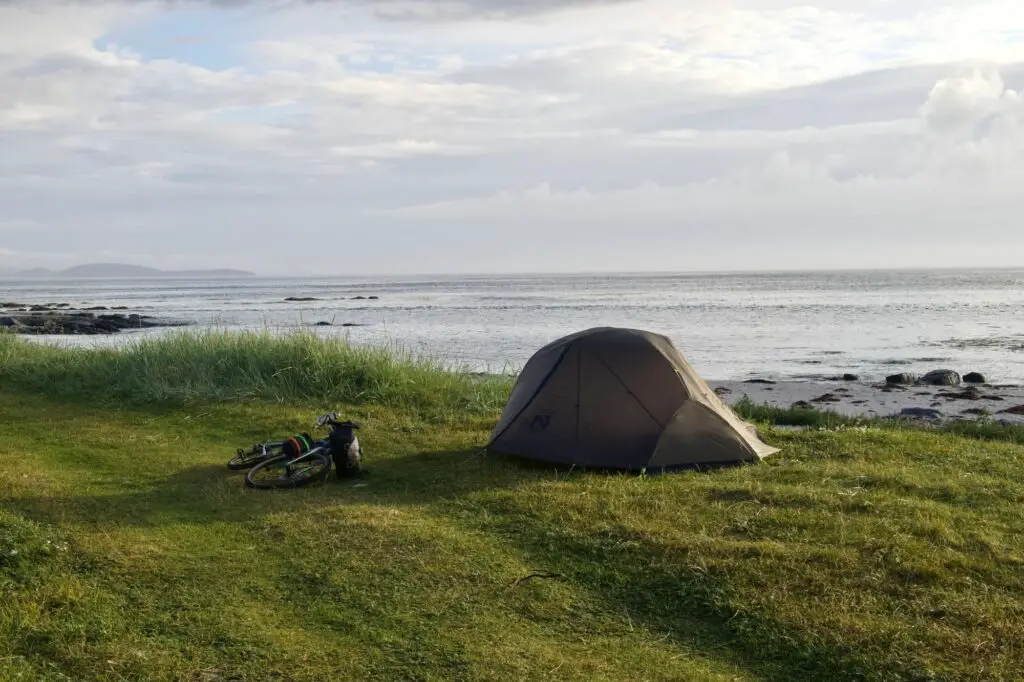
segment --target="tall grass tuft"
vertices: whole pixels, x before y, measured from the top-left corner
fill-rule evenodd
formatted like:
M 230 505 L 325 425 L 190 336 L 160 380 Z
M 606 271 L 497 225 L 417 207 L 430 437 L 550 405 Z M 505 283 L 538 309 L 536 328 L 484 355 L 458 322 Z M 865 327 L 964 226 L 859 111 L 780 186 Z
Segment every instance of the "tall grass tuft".
M 0 334 L 0 384 L 17 390 L 130 404 L 172 404 L 254 400 L 305 404 L 314 403 L 374 404 L 431 413 L 489 414 L 502 407 L 512 385 L 509 377 L 479 376 L 463 369 L 392 349 L 355 346 L 342 339 L 325 339 L 304 331 L 281 336 L 266 332 L 180 332 L 158 338 L 134 340 L 119 348 L 67 348 L 29 342 L 10 334 Z
M 739 416 L 751 421 L 777 425 L 824 428 L 831 428 L 861 424 L 864 420 L 846 416 L 830 411 L 824 411 L 813 408 L 797 407 L 783 408 L 761 403 L 755 403 L 745 395 L 732 406 Z

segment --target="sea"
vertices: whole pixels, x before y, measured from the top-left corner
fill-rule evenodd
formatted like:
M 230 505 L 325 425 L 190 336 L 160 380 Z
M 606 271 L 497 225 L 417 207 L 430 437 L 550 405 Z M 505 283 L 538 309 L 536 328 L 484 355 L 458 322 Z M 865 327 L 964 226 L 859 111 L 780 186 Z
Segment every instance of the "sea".
M 478 372 L 516 372 L 538 348 L 563 335 L 595 326 L 623 326 L 667 334 L 701 375 L 710 380 L 820 380 L 850 372 L 871 381 L 899 371 L 920 372 L 941 368 L 982 372 L 993 383 L 1024 384 L 1024 269 L 987 270 L 871 271 L 742 273 L 680 273 L 468 276 L 102 280 L 33 279 L 0 280 L 0 299 L 31 303 L 67 303 L 76 307 L 127 306 L 132 312 L 190 322 L 196 328 L 290 332 L 302 328 L 326 336 L 343 336 L 353 343 L 382 346 Z M 38 342 L 71 345 L 122 344 L 180 329 L 157 329 L 110 336 L 37 337 Z M 287 302 L 288 297 L 312 297 L 315 301 Z

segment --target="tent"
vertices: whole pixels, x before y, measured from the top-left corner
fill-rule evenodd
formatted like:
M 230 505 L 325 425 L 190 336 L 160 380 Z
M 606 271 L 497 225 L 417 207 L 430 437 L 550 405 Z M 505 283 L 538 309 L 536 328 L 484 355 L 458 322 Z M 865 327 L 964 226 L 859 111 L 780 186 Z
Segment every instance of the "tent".
M 752 425 L 741 420 L 696 373 L 666 336 L 640 330 L 599 326 L 554 341 L 535 353 L 523 368 L 487 447 L 490 451 L 550 462 L 609 469 L 652 470 L 755 461 L 779 451 L 760 441 Z

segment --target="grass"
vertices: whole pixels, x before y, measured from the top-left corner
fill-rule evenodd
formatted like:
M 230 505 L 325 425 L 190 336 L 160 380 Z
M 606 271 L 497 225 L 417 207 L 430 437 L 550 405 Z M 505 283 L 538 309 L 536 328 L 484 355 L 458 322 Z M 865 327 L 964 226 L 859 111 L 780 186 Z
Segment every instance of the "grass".
M 831 411 L 804 407 L 783 408 L 753 402 L 745 396 L 731 407 L 740 415 L 750 421 L 781 426 L 792 426 L 832 430 L 868 426 L 877 429 L 930 431 L 983 440 L 1005 441 L 1024 445 L 1024 426 L 996 421 L 990 417 L 959 421 L 949 421 L 936 424 L 905 419 L 866 418 L 849 416 Z
M 182 332 L 156 338 L 135 340 L 122 348 L 83 349 L 30 343 L 12 334 L 0 333 L 0 384 L 24 392 L 104 402 L 120 405 L 180 405 L 258 400 L 282 403 L 314 403 L 382 404 L 443 417 L 459 414 L 489 414 L 501 407 L 510 389 L 509 378 L 497 376 L 479 376 L 452 366 L 389 349 L 353 346 L 342 339 L 327 339 L 302 331 L 279 337 L 269 333 L 203 332 Z
M 130 350 L 131 359 L 75 351 L 26 349 L 4 340 L 0 357 L 0 680 L 1016 680 L 1024 657 L 1024 461 L 1015 433 L 976 435 L 868 424 L 796 431 L 774 428 L 766 413 L 758 421 L 765 439 L 783 451 L 757 466 L 649 477 L 559 470 L 480 452 L 499 409 L 488 404 L 490 392 L 471 377 L 430 377 L 428 369 L 391 359 L 363 365 L 377 374 L 337 386 L 322 380 L 317 399 L 266 379 L 266 365 L 240 355 L 260 388 L 247 390 L 239 368 L 182 355 L 178 376 L 191 388 L 177 391 L 169 370 L 151 369 L 146 381 L 111 375 L 109 388 L 91 373 L 144 364 L 166 349 Z M 234 447 L 308 426 L 323 400 L 366 425 L 361 434 L 370 473 L 364 479 L 276 493 L 248 490 L 223 466 Z M 34 357 L 46 377 L 96 391 L 105 402 L 87 402 L 68 385 L 51 392 L 30 375 Z M 405 366 L 416 379 L 411 397 L 382 379 Z M 183 368 L 220 368 L 207 386 Z M 313 361 L 296 355 L 295 364 L 308 372 Z M 337 376 L 356 376 L 327 358 Z M 285 355 L 290 343 L 261 353 Z

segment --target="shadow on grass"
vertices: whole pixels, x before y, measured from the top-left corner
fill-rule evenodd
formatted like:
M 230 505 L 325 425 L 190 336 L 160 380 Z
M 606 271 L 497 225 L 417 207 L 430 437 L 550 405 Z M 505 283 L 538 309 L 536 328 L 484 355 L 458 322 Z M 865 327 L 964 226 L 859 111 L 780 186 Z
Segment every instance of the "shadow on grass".
M 12 496 L 0 504 L 49 522 L 105 525 L 159 526 L 179 523 L 194 524 L 243 523 L 269 514 L 339 504 L 362 504 L 384 506 L 419 505 L 456 498 L 479 491 L 514 487 L 540 479 L 569 476 L 568 470 L 557 470 L 552 466 L 485 453 L 481 450 L 417 453 L 368 462 L 365 474 L 356 478 L 337 479 L 333 465 L 325 481 L 297 489 L 267 490 L 246 488 L 244 481 L 245 471 L 230 472 L 224 465 L 207 464 L 185 468 L 141 490 L 103 494 L 28 496 Z
M 582 534 L 535 517 L 526 509 L 508 508 L 504 500 L 486 522 L 463 517 L 457 521 L 464 528 L 498 534 L 538 566 L 556 572 L 590 594 L 600 610 L 612 617 L 627 613 L 632 623 L 695 650 L 712 652 L 747 669 L 760 678 L 773 681 L 794 680 L 881 679 L 880 669 L 895 674 L 898 666 L 865 661 L 853 652 L 830 648 L 821 637 L 774 619 L 771 614 L 743 612 L 732 599 L 728 576 L 687 563 L 700 564 L 625 527 Z M 433 512 L 450 521 L 443 504 L 477 492 L 512 489 L 533 482 L 576 474 L 550 465 L 472 450 L 421 453 L 369 462 L 367 475 L 356 479 L 334 479 L 303 489 L 279 491 L 246 490 L 242 472 L 229 472 L 222 464 L 188 467 L 141 491 L 96 495 L 9 498 L 4 504 L 47 521 L 78 524 L 156 527 L 175 524 L 242 524 L 279 512 L 316 513 L 327 505 L 437 505 Z M 890 679 L 915 679 L 910 673 Z
M 744 609 L 726 572 L 707 568 L 697 555 L 693 557 L 624 528 L 577 535 L 559 526 L 522 514 L 508 515 L 508 508 L 502 508 L 500 530 L 501 535 L 509 539 L 537 566 L 590 592 L 594 603 L 612 619 L 628 616 L 630 628 L 639 626 L 691 649 L 713 653 L 771 682 L 896 679 L 903 680 L 928 680 L 900 661 L 869 659 L 856 651 L 828 645 L 827 638 L 786 623 L 763 611 L 757 612 Z

